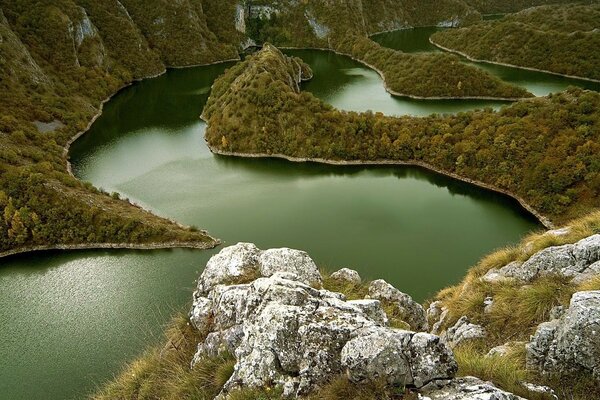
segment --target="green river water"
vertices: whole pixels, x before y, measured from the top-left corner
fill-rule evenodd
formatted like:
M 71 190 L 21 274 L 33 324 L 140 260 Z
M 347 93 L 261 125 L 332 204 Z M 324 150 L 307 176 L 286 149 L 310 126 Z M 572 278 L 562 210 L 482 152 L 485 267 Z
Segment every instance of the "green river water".
M 417 168 L 390 168 L 336 167 L 307 164 L 294 164 L 278 160 L 248 160 L 219 157 L 211 154 L 203 142 L 204 124 L 198 119 L 213 81 L 228 65 L 217 65 L 171 71 L 123 90 L 110 101 L 90 132 L 73 144 L 71 154 L 75 175 L 109 191 L 117 191 L 159 214 L 202 227 L 228 244 L 249 240 L 262 248 L 286 246 L 306 250 L 319 264 L 332 269 L 345 266 L 357 269 L 366 278 L 384 278 L 421 301 L 442 288 L 458 281 L 479 258 L 497 247 L 512 243 L 540 225 L 511 199 Z M 118 372 L 123 363 L 134 358 L 149 344 L 159 339 L 162 328 L 173 312 L 187 308 L 196 279 L 213 251 L 174 250 L 45 252 L 0 260 L 0 399 L 80 399 Z M 435 112 L 454 112 L 485 106 L 499 107 L 501 103 L 469 101 L 418 101 L 395 98 L 385 92 L 378 74 L 347 58 L 323 51 L 293 51 L 312 66 L 316 77 L 303 87 L 340 109 L 381 111 L 385 113 L 423 115 Z M 541 95 L 564 88 L 574 81 L 543 74 L 527 75 L 522 71 L 508 69 L 498 74 Z M 409 51 L 427 51 L 428 27 L 378 36 L 380 43 Z

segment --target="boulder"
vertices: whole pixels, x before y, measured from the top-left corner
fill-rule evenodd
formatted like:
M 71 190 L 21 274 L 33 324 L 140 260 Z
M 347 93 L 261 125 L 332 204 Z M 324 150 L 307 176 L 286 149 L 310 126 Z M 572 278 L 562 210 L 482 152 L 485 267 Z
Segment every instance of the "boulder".
M 441 382 L 430 385 L 423 389 L 417 397 L 421 400 L 525 400 L 523 398 L 502 390 L 496 387 L 489 382 L 485 382 L 475 377 L 464 377 L 445 382 Z
M 495 282 L 510 279 L 514 279 L 525 282 L 529 282 L 538 277 L 553 275 L 561 275 L 571 279 L 575 284 L 580 283 L 592 277 L 600 274 L 600 233 L 585 238 L 573 244 L 548 247 L 536 253 L 523 263 L 514 261 L 499 269 L 492 269 L 485 274 L 482 279 L 489 282 Z
M 442 338 L 453 348 L 466 341 L 486 338 L 486 331 L 482 326 L 470 323 L 468 317 L 462 316 L 456 323 L 455 325 L 449 328 L 442 334 Z
M 385 314 L 378 299 L 345 301 L 344 295 L 310 286 L 307 281 L 315 281 L 306 254 L 285 250 L 257 252 L 254 246 L 238 246 L 234 249 L 224 249 L 225 254 L 219 256 L 203 274 L 190 315 L 194 326 L 206 335 L 192 362 L 192 368 L 206 356 L 214 356 L 226 350 L 234 355 L 236 360 L 233 374 L 225 385 L 220 398 L 225 398 L 227 393 L 238 387 L 260 387 L 277 384 L 283 388 L 285 397 L 295 397 L 309 393 L 335 376 L 346 374 L 353 382 L 363 382 L 383 378 L 392 385 L 408 385 L 418 388 L 431 382 L 452 379 L 458 368 L 450 348 L 437 336 L 425 333 L 418 333 L 387 327 Z M 215 270 L 217 265 L 238 275 L 254 264 L 263 276 L 246 283 L 229 283 L 228 273 Z M 282 265 L 282 271 L 277 271 L 277 263 Z M 202 293 L 200 288 L 211 288 Z
M 331 274 L 331 278 L 336 280 L 343 281 L 356 285 L 359 285 L 363 282 L 358 272 L 354 270 L 346 268 L 343 268 Z
M 217 254 L 210 258 L 198 282 L 198 294 L 205 295 L 217 285 L 222 284 L 231 284 L 243 280 L 257 276 L 259 272 L 258 262 L 261 251 L 253 244 L 249 243 L 238 243 L 238 244 L 224 248 Z
M 247 283 L 259 277 L 267 277 L 276 272 L 289 272 L 297 275 L 302 282 L 319 287 L 321 286 L 322 280 L 316 265 L 306 252 L 287 248 L 273 249 L 262 251 L 251 243 L 240 243 L 223 249 L 209 260 L 198 282 L 196 296 L 204 296 L 218 285 L 229 285 L 237 283 Z
M 263 251 L 259 258 L 260 272 L 262 276 L 267 277 L 272 275 L 276 272 L 287 272 L 296 274 L 300 279 L 304 283 L 315 286 L 320 287 L 322 283 L 322 278 L 316 265 L 306 252 L 298 250 L 286 248 L 280 248 L 278 249 L 271 249 Z
M 540 324 L 527 347 L 527 366 L 544 374 L 556 374 L 567 376 L 575 374 L 579 375 L 583 374 L 595 378 L 600 384 L 600 291 L 576 292 L 572 297 L 569 305 L 560 318 Z
M 449 311 L 447 307 L 445 307 L 441 301 L 434 301 L 429 306 L 426 313 L 428 321 L 432 326 L 430 333 L 439 335 L 440 334 L 449 314 Z
M 369 297 L 392 304 L 396 307 L 401 319 L 410 325 L 411 329 L 418 331 L 426 331 L 428 328 L 427 318 L 423 306 L 413 300 L 409 295 L 402 292 L 391 285 L 384 280 L 380 279 L 372 282 L 369 286 Z
M 359 300 L 353 300 L 347 301 L 347 303 L 358 308 L 366 315 L 371 319 L 383 326 L 387 326 L 389 321 L 385 312 L 382 308 L 379 300 L 371 299 L 363 299 Z

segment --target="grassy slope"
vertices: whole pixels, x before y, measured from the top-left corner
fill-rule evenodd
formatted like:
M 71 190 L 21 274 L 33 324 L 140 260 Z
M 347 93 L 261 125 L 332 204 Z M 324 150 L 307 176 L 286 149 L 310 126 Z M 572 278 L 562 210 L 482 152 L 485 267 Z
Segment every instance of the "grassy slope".
M 562 74 L 600 80 L 600 32 L 596 30 L 600 25 L 600 4 L 590 5 L 546 6 L 526 10 L 507 16 L 500 20 L 486 22 L 459 29 L 435 33 L 431 39 L 439 45 L 462 52 L 473 58 L 511 64 L 531 68 L 535 68 Z
M 446 116 L 412 117 L 387 117 L 380 114 L 338 111 L 309 94 L 289 85 L 289 78 L 284 80 L 286 59 L 276 48 L 269 47 L 235 66 L 217 80 L 204 111 L 204 116 L 208 123 L 206 137 L 212 149 L 224 152 L 277 154 L 300 158 L 317 158 L 341 161 L 364 161 L 395 160 L 399 162 L 425 163 L 436 169 L 491 185 L 519 196 L 535 209 L 559 224 L 589 212 L 600 204 L 600 168 L 597 155 L 600 151 L 600 94 L 574 89 L 551 97 L 517 102 L 497 112 L 488 109 Z
M 209 30 L 199 1 L 172 2 L 155 0 L 150 8 L 146 2 L 136 0 L 99 2 L 87 0 L 34 1 L 30 0 L 4 0 L 0 12 L 0 93 L 7 94 L 0 97 L 0 253 L 9 250 L 23 250 L 33 246 L 83 245 L 93 243 L 130 243 L 134 244 L 177 243 L 200 247 L 215 246 L 215 241 L 203 232 L 187 228 L 148 213 L 124 201 L 119 200 L 73 178 L 65 169 L 64 147 L 74 135 L 83 130 L 98 111 L 101 101 L 132 81 L 164 72 L 165 65 L 182 65 L 212 62 L 236 57 L 235 42 L 224 42 Z M 39 132 L 34 125 L 35 121 L 59 121 L 58 128 L 50 132 Z M 159 32 L 153 28 L 152 18 L 164 21 Z M 189 25 L 190 29 L 182 31 L 181 25 Z M 216 5 L 210 12 L 222 11 Z
M 568 377 L 540 377 L 526 369 L 524 344 L 535 331 L 538 324 L 550 319 L 549 315 L 552 308 L 560 305 L 568 307 L 572 294 L 578 291 L 591 290 L 600 290 L 600 278 L 596 277 L 579 285 L 575 285 L 560 277 L 542 277 L 525 286 L 509 282 L 488 283 L 478 279 L 491 269 L 501 267 L 513 261 L 525 261 L 533 254 L 547 247 L 573 243 L 591 235 L 600 233 L 600 212 L 595 212 L 569 223 L 570 231 L 563 235 L 555 235 L 548 233 L 533 234 L 523 239 L 520 244 L 497 251 L 484 258 L 474 267 L 470 269 L 467 275 L 460 284 L 441 291 L 434 300 L 438 300 L 449 309 L 449 318 L 444 325 L 451 326 L 462 316 L 466 315 L 475 323 L 480 324 L 486 328 L 488 336 L 484 342 L 467 344 L 454 350 L 461 368 L 458 373 L 466 375 L 476 375 L 493 381 L 508 390 L 518 390 L 520 381 L 527 380 L 549 385 L 555 389 L 561 398 L 580 399 L 597 398 L 600 394 L 597 383 L 578 376 Z M 508 357 L 485 357 L 490 348 L 512 341 L 515 342 Z M 488 313 L 484 312 L 484 299 L 489 296 L 494 297 L 494 305 Z

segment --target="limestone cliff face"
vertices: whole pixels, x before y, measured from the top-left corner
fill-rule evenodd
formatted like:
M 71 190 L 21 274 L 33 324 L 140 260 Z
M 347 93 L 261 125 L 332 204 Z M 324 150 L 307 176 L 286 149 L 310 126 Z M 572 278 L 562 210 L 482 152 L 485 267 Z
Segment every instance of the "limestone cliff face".
M 288 0 L 278 2 L 265 13 L 264 6 L 250 7 L 249 19 L 259 19 L 268 26 L 268 37 L 250 27 L 247 33 L 260 40 L 265 39 L 280 45 L 327 47 L 330 41 L 337 36 L 349 33 L 363 36 L 374 33 L 417 26 L 436 25 L 454 25 L 480 20 L 480 14 L 461 0 L 426 1 L 422 2 L 391 0 L 335 0 L 316 2 L 300 2 Z
M 166 67 L 203 64 L 237 58 L 239 45 L 243 35 L 228 35 L 227 27 L 235 23 L 235 1 L 211 2 L 207 8 L 201 0 L 168 1 L 164 0 L 108 0 L 104 1 L 84 0 L 37 1 L 31 0 L 4 0 L 0 7 L 0 85 L 4 91 L 21 95 L 0 99 L 0 110 L 30 108 L 23 116 L 33 122 L 40 115 L 55 114 L 55 118 L 65 121 L 69 118 L 57 115 L 48 96 L 40 100 L 40 95 L 61 97 L 71 111 L 77 110 L 81 115 L 93 113 L 98 102 L 133 80 L 156 75 L 164 71 Z M 24 103 L 16 108 L 14 103 Z

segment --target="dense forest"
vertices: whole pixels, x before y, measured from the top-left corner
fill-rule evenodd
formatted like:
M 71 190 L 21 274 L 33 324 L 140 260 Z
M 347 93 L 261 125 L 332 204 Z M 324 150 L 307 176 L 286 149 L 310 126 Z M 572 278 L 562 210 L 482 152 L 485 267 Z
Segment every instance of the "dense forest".
M 393 94 L 427 98 L 444 97 L 478 98 L 482 97 L 515 99 L 534 96 L 525 89 L 508 84 L 481 69 L 462 63 L 458 57 L 447 53 L 415 53 L 409 54 L 383 47 L 366 37 L 361 37 L 347 33 L 334 42 L 334 49 L 340 53 L 347 54 L 381 71 L 386 86 Z
M 525 10 L 515 14 L 508 15 L 498 21 L 488 21 L 459 29 L 440 32 L 433 35 L 431 39 L 435 44 L 463 53 L 475 59 L 493 61 L 569 75 L 600 80 L 600 3 L 591 5 L 545 6 Z
M 414 2 L 403 2 L 400 8 L 395 0 L 365 0 L 356 2 L 355 6 L 345 6 L 339 2 L 279 2 L 268 14 L 258 9 L 251 14 L 248 23 L 248 34 L 259 44 L 269 42 L 279 46 L 327 48 L 348 55 L 377 69 L 382 73 L 388 90 L 394 94 L 423 98 L 456 97 L 522 98 L 532 96 L 526 90 L 503 82 L 486 71 L 460 62 L 458 57 L 442 53 L 420 54 L 407 54 L 400 51 L 383 48 L 367 37 L 371 33 L 414 26 L 439 24 L 452 26 L 479 21 L 481 17 L 478 12 L 457 0 Z
M 302 158 L 320 158 L 332 160 L 368 161 L 389 160 L 428 164 L 436 169 L 485 183 L 518 195 L 536 210 L 559 223 L 584 214 L 597 206 L 600 194 L 600 165 L 597 156 L 600 152 L 600 94 L 576 89 L 547 97 L 520 101 L 496 111 L 489 109 L 444 116 L 436 115 L 420 118 L 408 116 L 397 118 L 371 112 L 361 113 L 339 111 L 291 84 L 298 75 L 289 69 L 290 61 L 271 45 L 234 67 L 216 81 L 203 115 L 209 124 L 206 137 L 211 147 L 218 151 L 246 153 L 277 154 Z
M 3 0 L 0 10 L 0 145 L 0 251 L 27 249 L 33 246 L 83 245 L 90 243 L 135 244 L 176 243 L 201 247 L 213 246 L 217 243 L 203 232 L 184 227 L 146 212 L 137 207 L 79 181 L 66 172 L 64 148 L 75 134 L 83 130 L 98 111 L 101 101 L 133 80 L 162 73 L 166 66 L 205 63 L 237 57 L 237 37 L 233 37 L 234 14 L 219 32 L 211 32 L 207 21 L 213 21 L 235 8 L 234 2 L 219 2 L 220 6 L 211 2 L 208 16 L 198 1 L 176 4 L 159 0 L 150 3 L 131 0 L 98 2 L 86 0 L 35 1 L 31 0 Z
M 0 253 L 9 249 L 25 249 L 29 246 L 118 242 L 147 243 L 161 241 L 212 243 L 212 239 L 200 232 L 193 232 L 169 221 L 150 215 L 137 207 L 76 180 L 66 170 L 66 149 L 74 136 L 86 130 L 90 121 L 99 113 L 102 101 L 133 81 L 162 73 L 169 67 L 211 63 L 238 57 L 239 45 L 248 41 L 245 31 L 252 31 L 254 20 L 245 18 L 243 4 L 237 1 L 184 0 L 176 2 L 164 0 L 110 0 L 99 2 L 88 0 L 3 0 L 0 6 L 0 106 L 0 209 L 3 217 L 0 228 Z M 528 94 L 472 67 L 464 66 L 447 54 L 418 59 L 380 47 L 365 37 L 370 32 L 420 24 L 476 22 L 480 17 L 476 10 L 458 0 L 397 5 L 396 0 L 360 0 L 350 4 L 277 2 L 287 8 L 263 23 L 260 33 L 269 36 L 277 34 L 280 41 L 306 46 L 327 44 L 337 33 L 344 32 L 350 40 L 338 40 L 333 46 L 381 69 L 391 91 L 419 96 L 477 96 L 522 97 Z

